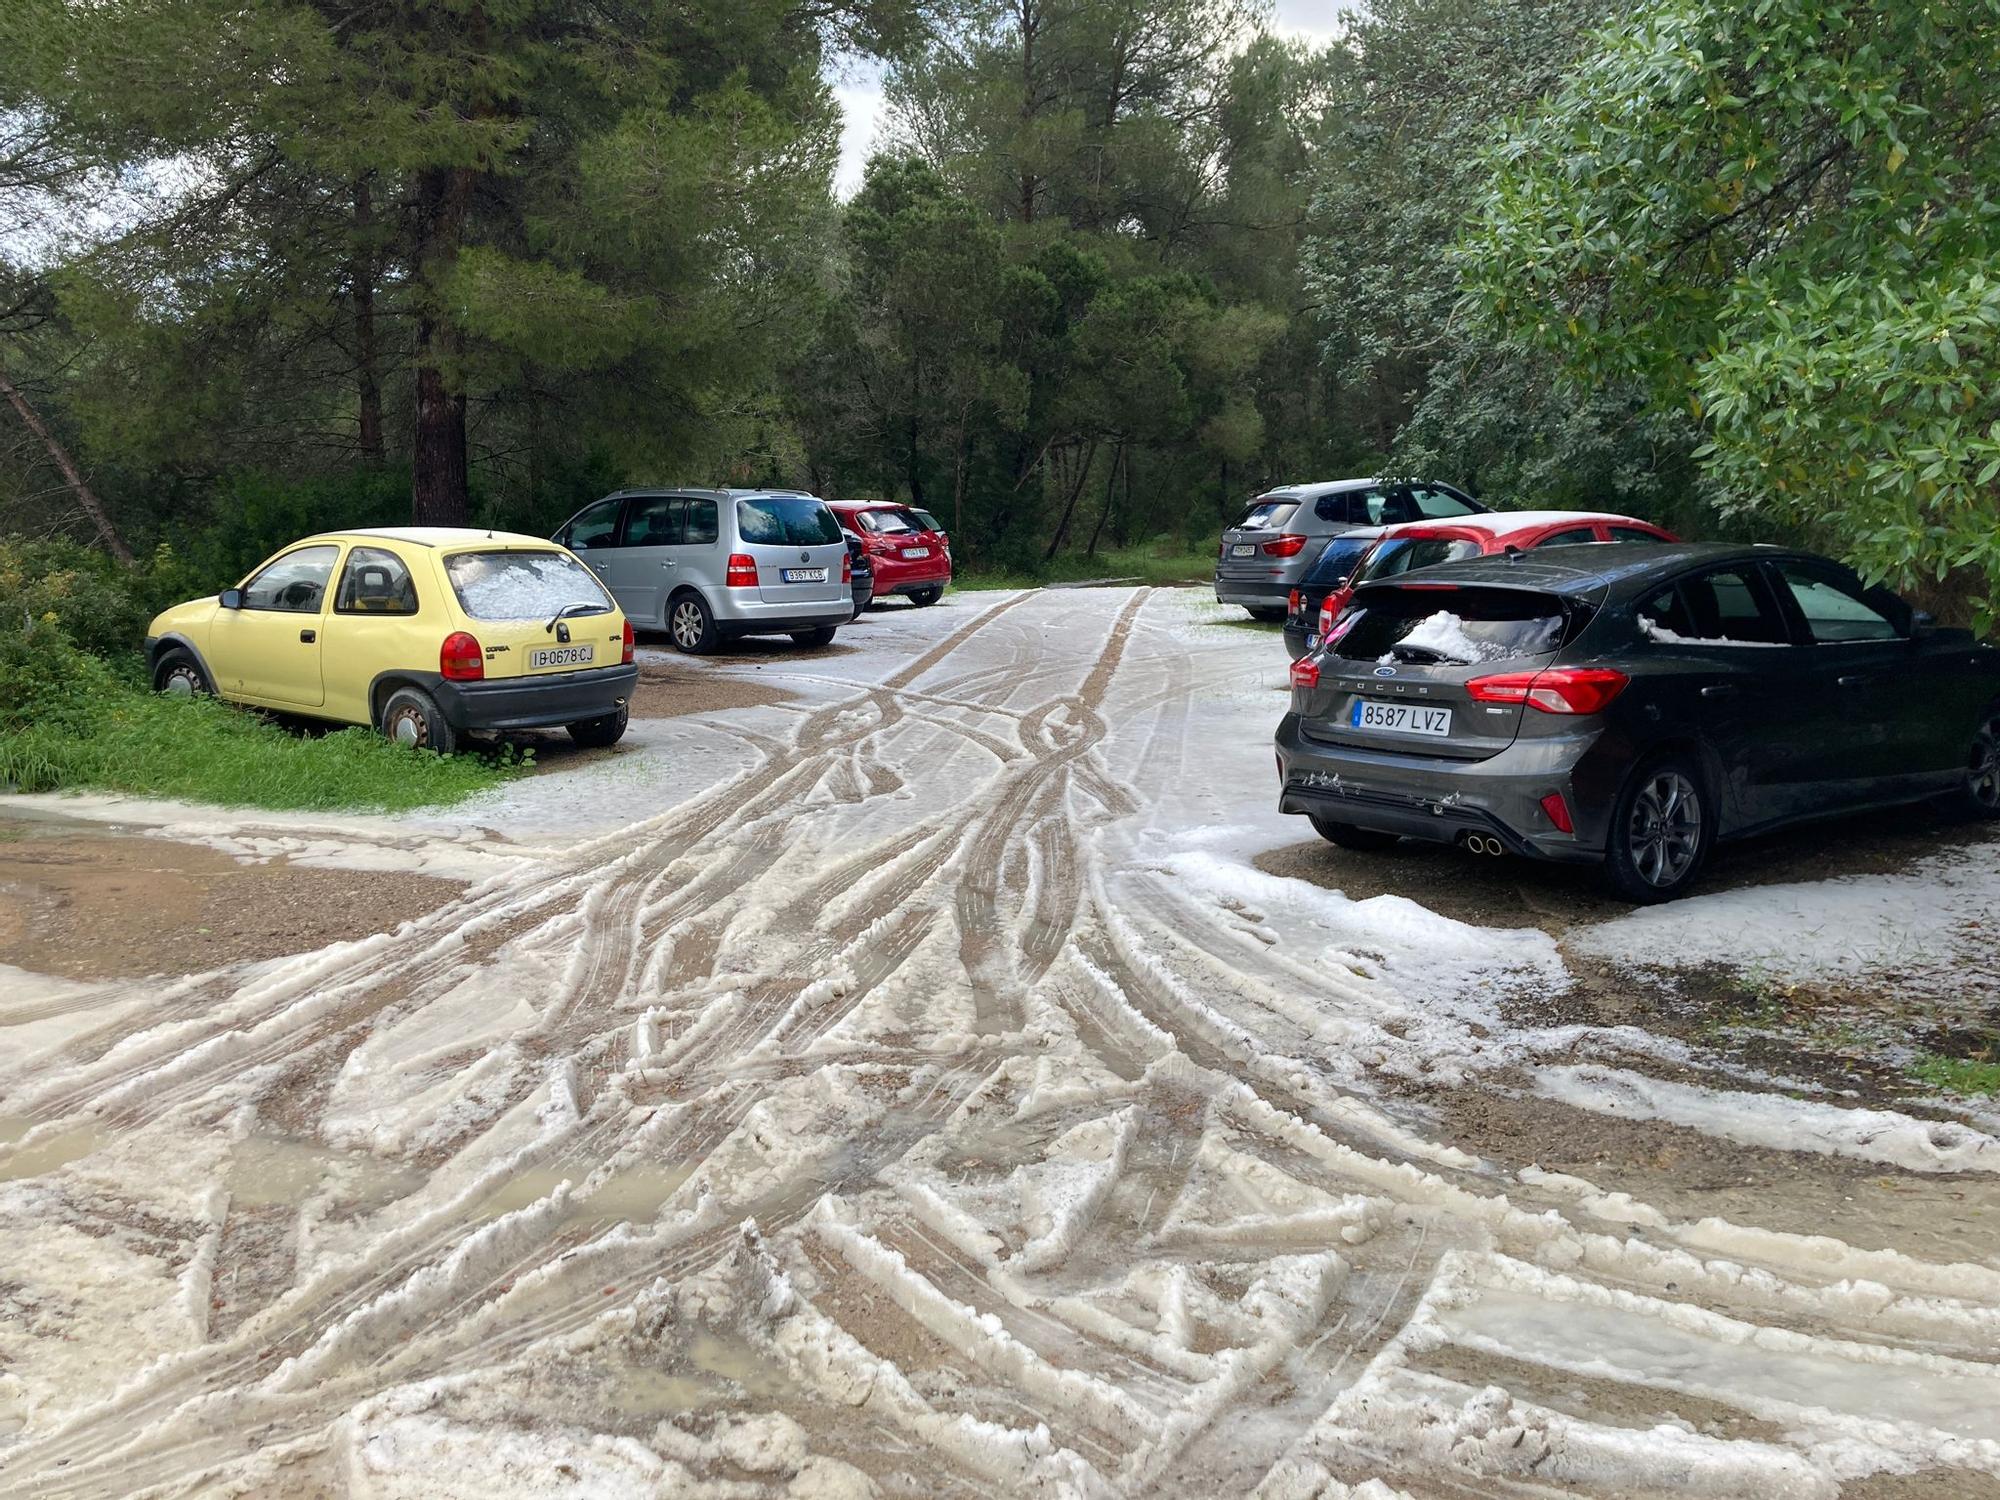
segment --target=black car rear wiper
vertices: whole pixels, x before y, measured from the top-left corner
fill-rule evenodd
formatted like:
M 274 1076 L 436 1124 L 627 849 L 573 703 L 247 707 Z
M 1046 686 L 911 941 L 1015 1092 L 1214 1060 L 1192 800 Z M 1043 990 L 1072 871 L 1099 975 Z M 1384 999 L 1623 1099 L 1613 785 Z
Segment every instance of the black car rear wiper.
M 574 601 L 561 607 L 556 614 L 545 623 L 544 629 L 545 633 L 553 633 L 558 623 L 573 613 L 582 612 L 604 612 L 605 607 L 601 603 L 590 601 Z

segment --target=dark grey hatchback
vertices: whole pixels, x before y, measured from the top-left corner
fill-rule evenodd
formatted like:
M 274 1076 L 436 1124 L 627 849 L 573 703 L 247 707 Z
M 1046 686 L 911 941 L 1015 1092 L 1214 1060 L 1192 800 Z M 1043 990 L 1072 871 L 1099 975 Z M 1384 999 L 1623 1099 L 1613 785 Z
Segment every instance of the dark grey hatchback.
M 1306 814 L 1323 837 L 1350 849 L 1380 849 L 1404 836 L 1457 843 L 1476 852 L 1600 863 L 1623 896 L 1648 903 L 1684 893 L 1718 841 L 1809 818 L 1936 798 L 1969 817 L 2000 818 L 2000 652 L 1962 631 L 1938 630 L 1888 590 L 1864 587 L 1851 571 L 1819 556 L 1764 547 L 1631 544 L 1563 547 L 1455 563 L 1360 588 L 1321 649 L 1293 664 L 1293 701 L 1275 736 L 1283 812 Z

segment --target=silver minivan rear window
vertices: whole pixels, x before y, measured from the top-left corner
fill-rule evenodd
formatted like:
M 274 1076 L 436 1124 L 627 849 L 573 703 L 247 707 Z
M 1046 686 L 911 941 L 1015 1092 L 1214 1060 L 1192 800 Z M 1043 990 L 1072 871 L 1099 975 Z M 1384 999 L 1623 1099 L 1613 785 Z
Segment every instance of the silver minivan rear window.
M 488 620 L 547 619 L 570 605 L 589 605 L 592 613 L 609 611 L 613 604 L 591 571 L 564 552 L 527 550 L 462 551 L 445 558 L 445 569 L 463 611 L 471 618 Z
M 842 532 L 832 513 L 822 501 L 806 497 L 768 496 L 737 501 L 738 529 L 741 540 L 746 544 L 806 546 L 842 543 Z

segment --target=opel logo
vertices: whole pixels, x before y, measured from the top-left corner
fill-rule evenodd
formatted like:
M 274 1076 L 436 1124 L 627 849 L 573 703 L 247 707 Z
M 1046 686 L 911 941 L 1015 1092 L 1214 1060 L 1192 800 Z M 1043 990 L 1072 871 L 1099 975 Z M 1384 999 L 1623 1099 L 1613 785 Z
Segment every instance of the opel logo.
M 1379 666 L 1374 669 L 1374 675 L 1379 678 L 1384 678 L 1396 676 L 1397 669 L 1392 666 Z

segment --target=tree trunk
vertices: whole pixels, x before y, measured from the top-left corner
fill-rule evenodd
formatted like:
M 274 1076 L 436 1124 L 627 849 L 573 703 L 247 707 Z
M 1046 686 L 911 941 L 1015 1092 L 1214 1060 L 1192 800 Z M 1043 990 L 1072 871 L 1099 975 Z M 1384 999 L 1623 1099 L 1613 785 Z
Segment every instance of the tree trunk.
M 1103 504 L 1086 551 L 1086 556 L 1094 559 L 1108 518 L 1112 510 L 1117 478 L 1125 455 L 1125 446 L 1121 443 L 1115 447 L 1108 474 Z
M 419 182 L 420 249 L 417 269 L 419 311 L 416 332 L 416 426 L 413 456 L 413 521 L 421 525 L 462 526 L 469 522 L 469 484 L 464 391 L 453 387 L 461 380 L 462 335 L 443 308 L 440 287 L 457 258 L 472 187 L 472 171 L 465 168 L 426 169 Z
M 1096 443 L 1094 439 L 1085 452 L 1078 466 L 1074 480 L 1070 483 L 1061 518 L 1043 558 L 1044 562 L 1052 561 L 1066 539 L 1080 495 L 1094 460 Z
M 359 444 L 364 463 L 379 467 L 386 458 L 375 307 L 378 249 L 374 239 L 372 192 L 367 176 L 357 178 L 353 188 L 355 252 L 351 266 L 354 308 Z
M 30 431 L 43 445 L 82 510 L 94 526 L 103 545 L 121 564 L 132 565 L 135 561 L 134 554 L 110 519 L 99 498 L 78 469 L 67 449 L 34 409 L 18 386 L 0 368 L 0 391 Z

